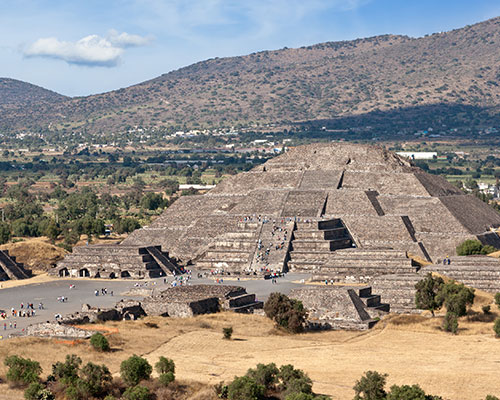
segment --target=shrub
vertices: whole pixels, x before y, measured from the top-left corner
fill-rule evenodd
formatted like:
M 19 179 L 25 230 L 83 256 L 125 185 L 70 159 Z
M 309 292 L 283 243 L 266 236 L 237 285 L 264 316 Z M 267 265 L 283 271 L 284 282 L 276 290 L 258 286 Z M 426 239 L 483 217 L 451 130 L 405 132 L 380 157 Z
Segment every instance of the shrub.
M 149 379 L 152 371 L 152 367 L 147 361 L 147 360 L 136 355 L 134 355 L 123 361 L 120 366 L 120 374 L 124 382 L 129 386 L 134 386 L 138 384 L 141 380 L 145 380 Z
M 482 306 L 482 309 L 483 313 L 487 315 L 488 314 L 490 314 L 491 308 L 491 306 L 489 305 L 486 305 Z
M 357 381 L 354 387 L 355 395 L 354 400 L 382 400 L 386 398 L 386 393 L 384 388 L 386 382 L 387 374 L 381 374 L 376 371 L 367 371 L 364 376 L 362 376 L 360 380 Z
M 240 377 L 236 377 L 231 383 L 228 387 L 228 400 L 259 400 L 263 399 L 265 391 L 265 386 L 257 384 L 255 380 L 247 376 Z
M 448 310 L 443 321 L 443 328 L 445 331 L 453 333 L 453 334 L 457 334 L 458 330 L 458 318 L 456 313 L 449 311 Z
M 493 327 L 493 329 L 495 333 L 497 338 L 500 338 L 500 317 L 496 319 L 495 319 Z
M 411 385 L 413 386 L 405 385 L 399 386 L 393 385 L 390 390 L 390 391 L 387 395 L 386 400 L 427 400 L 428 398 L 423 390 L 419 385 Z
M 293 365 L 288 364 L 281 366 L 279 371 L 278 378 L 280 380 L 279 389 L 286 395 L 295 393 L 299 393 L 312 394 L 312 381 L 302 370 L 293 368 Z
M 167 372 L 159 375 L 159 381 L 163 386 L 167 386 L 172 382 L 175 380 L 175 376 L 173 372 Z
M 38 382 L 32 382 L 27 388 L 24 393 L 24 398 L 27 400 L 38 400 L 39 398 L 40 393 L 44 388 L 44 386 Z
M 155 370 L 160 374 L 162 374 L 170 372 L 175 373 L 175 365 L 174 361 L 165 357 L 161 356 L 160 356 L 159 360 L 155 365 Z
M 466 315 L 466 311 L 467 305 L 472 305 L 474 301 L 474 289 L 466 287 L 462 284 L 458 284 L 453 281 L 451 281 L 443 285 L 438 296 L 440 300 L 444 301 L 444 303 L 448 312 L 452 312 L 458 316 L 462 316 Z
M 133 386 L 135 387 L 131 387 L 127 388 L 123 394 L 123 398 L 127 400 L 150 400 L 151 396 L 150 392 L 148 388 L 143 386 Z
M 55 380 L 59 380 L 66 385 L 76 381 L 78 378 L 78 373 L 82 360 L 78 356 L 74 355 L 66 355 L 66 359 L 64 363 L 62 362 L 57 362 L 52 365 L 52 375 Z
M 472 240 L 468 239 L 470 240 L 466 240 L 459 245 L 458 245 L 456 249 L 457 253 L 459 256 L 463 256 L 477 254 L 482 254 L 483 246 L 480 241 L 476 240 Z
M 112 381 L 112 377 L 110 372 L 108 368 L 104 365 L 100 366 L 89 362 L 82 368 L 81 373 L 81 377 L 83 385 L 88 393 L 95 397 L 99 397 L 107 393 L 109 386 Z
M 485 399 L 486 400 L 500 400 L 498 397 L 491 395 L 487 395 Z
M 496 293 L 495 296 L 495 303 L 500 310 L 500 292 L 498 293 Z
M 295 299 L 289 299 L 286 295 L 279 293 L 271 293 L 264 306 L 264 310 L 267 317 L 274 320 L 278 326 L 292 333 L 298 333 L 303 331 L 305 323 L 307 317 L 307 313 L 304 308 L 302 302 Z
M 223 330 L 223 338 L 227 340 L 230 340 L 232 336 L 233 332 L 233 328 L 231 327 L 225 327 L 221 330 Z
M 415 286 L 416 290 L 415 299 L 415 303 L 417 308 L 431 311 L 431 312 L 434 317 L 434 311 L 440 308 L 443 303 L 443 299 L 439 295 L 439 293 L 444 284 L 443 278 L 438 277 L 434 278 L 431 273 L 428 273 L 424 279 L 418 282 Z
M 14 355 L 6 358 L 4 361 L 5 366 L 9 367 L 6 377 L 8 381 L 12 384 L 16 386 L 26 386 L 32 383 L 39 382 L 40 378 L 39 376 L 42 371 L 42 369 L 39 363 L 30 359 L 25 359 L 18 356 Z
M 268 364 L 258 364 L 255 369 L 249 369 L 245 375 L 255 380 L 256 384 L 262 385 L 268 390 L 273 388 L 278 381 L 278 374 L 280 371 L 274 363 Z
M 106 352 L 110 350 L 110 346 L 108 341 L 106 337 L 100 333 L 96 333 L 91 336 L 90 341 L 91 346 L 97 351 Z

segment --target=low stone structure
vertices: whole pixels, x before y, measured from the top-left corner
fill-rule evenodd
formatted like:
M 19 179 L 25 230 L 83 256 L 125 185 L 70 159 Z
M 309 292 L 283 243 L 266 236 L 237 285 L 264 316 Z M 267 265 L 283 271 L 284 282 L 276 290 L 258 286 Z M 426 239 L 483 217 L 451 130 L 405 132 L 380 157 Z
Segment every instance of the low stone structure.
M 61 277 L 82 277 L 105 278 L 152 278 L 164 276 L 168 274 L 182 274 L 183 270 L 178 266 L 175 261 L 169 257 L 167 252 L 162 252 L 160 246 L 150 246 L 146 247 L 118 245 L 92 245 L 76 247 L 73 249 L 73 253 L 69 254 L 62 260 L 58 262 L 57 267 L 48 272 L 49 274 Z
M 65 339 L 87 339 L 91 337 L 97 331 L 87 330 L 81 329 L 73 326 L 62 323 L 56 322 L 45 322 L 31 325 L 27 327 L 25 331 L 25 335 L 29 336 L 42 337 L 55 337 Z
M 346 286 L 340 286 L 330 285 L 323 287 L 314 287 L 295 289 L 290 293 L 290 297 L 300 300 L 308 311 L 308 324 L 311 329 L 339 329 L 362 330 L 371 328 L 377 321 L 376 317 L 382 316 L 388 313 L 390 309 L 389 304 L 381 303 L 381 299 L 380 295 L 372 294 L 372 287 Z
M 0 250 L 0 281 L 23 279 L 31 277 L 31 270 L 25 268 L 23 264 L 16 262 L 16 257 L 10 256 L 8 250 Z

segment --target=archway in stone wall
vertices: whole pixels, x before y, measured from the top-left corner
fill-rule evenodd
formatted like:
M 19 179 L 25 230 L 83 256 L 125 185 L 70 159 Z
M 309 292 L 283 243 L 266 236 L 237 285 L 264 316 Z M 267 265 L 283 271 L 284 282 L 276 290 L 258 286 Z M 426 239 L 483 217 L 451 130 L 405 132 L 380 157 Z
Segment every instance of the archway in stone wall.
M 68 270 L 67 268 L 63 268 L 59 270 L 59 277 L 66 277 L 70 275 Z
M 79 276 L 82 277 L 90 277 L 90 273 L 88 269 L 86 268 L 84 268 L 79 270 Z
M 116 278 L 116 274 L 113 272 L 112 271 L 109 275 L 110 280 L 111 279 L 115 279 Z
M 129 272 L 127 271 L 121 271 L 120 276 L 122 278 L 130 278 L 131 276 Z

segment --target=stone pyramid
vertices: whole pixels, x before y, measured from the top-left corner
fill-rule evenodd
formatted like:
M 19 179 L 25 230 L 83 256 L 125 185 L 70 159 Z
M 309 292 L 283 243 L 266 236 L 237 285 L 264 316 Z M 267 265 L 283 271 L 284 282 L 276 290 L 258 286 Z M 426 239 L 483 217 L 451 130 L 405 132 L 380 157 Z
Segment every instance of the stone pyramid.
M 347 143 L 322 143 L 297 147 L 249 171 L 226 179 L 204 195 L 184 196 L 180 198 L 150 225 L 132 233 L 122 244 L 130 246 L 161 246 L 163 250 L 186 263 L 192 263 L 203 269 L 219 269 L 236 272 L 275 270 L 313 270 L 317 272 L 326 264 L 346 268 L 352 264 L 363 265 L 358 261 L 369 256 L 372 266 L 380 269 L 380 274 L 415 272 L 414 264 L 408 259 L 410 255 L 433 261 L 442 257 L 455 255 L 455 247 L 465 239 L 477 239 L 500 248 L 500 238 L 491 229 L 500 226 L 500 214 L 473 196 L 465 194 L 441 177 L 428 174 L 413 165 L 407 160 L 378 146 Z

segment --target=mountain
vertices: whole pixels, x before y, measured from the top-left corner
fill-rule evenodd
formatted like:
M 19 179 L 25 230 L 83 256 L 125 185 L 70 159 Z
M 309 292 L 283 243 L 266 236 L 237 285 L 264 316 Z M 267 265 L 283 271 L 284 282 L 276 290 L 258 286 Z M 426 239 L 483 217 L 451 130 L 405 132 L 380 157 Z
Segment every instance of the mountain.
M 32 84 L 13 79 L 5 78 L 0 78 L 0 106 L 8 107 L 26 107 L 42 103 L 46 103 L 50 104 L 59 102 L 70 99 L 68 97 Z
M 16 85 L 9 98 L 19 97 L 6 105 L 0 100 L 0 131 L 15 131 L 27 129 L 58 130 L 63 132 L 82 131 L 93 134 L 116 133 L 123 132 L 131 126 L 154 127 L 183 126 L 188 127 L 250 125 L 254 123 L 284 123 L 321 120 L 371 115 L 383 112 L 393 113 L 399 110 L 439 110 L 439 118 L 461 116 L 462 120 L 474 121 L 477 115 L 498 115 L 500 102 L 500 60 L 498 53 L 500 46 L 500 16 L 478 24 L 447 32 L 416 38 L 404 36 L 386 35 L 350 41 L 324 43 L 300 48 L 260 52 L 240 57 L 218 58 L 203 61 L 130 87 L 93 96 L 65 99 L 30 86 Z M 28 101 L 39 96 L 40 102 Z

